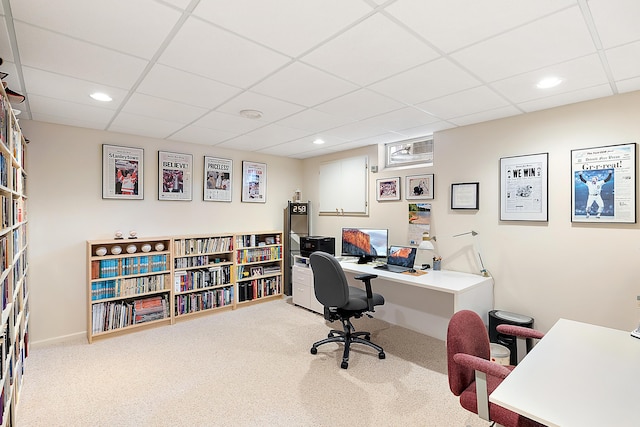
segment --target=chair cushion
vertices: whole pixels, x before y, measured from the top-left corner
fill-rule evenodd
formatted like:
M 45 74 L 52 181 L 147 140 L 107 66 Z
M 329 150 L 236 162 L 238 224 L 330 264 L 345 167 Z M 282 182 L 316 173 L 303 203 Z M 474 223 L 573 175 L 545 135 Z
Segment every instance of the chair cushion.
M 349 286 L 349 295 L 347 304 L 340 308 L 340 309 L 344 311 L 351 312 L 366 311 L 368 309 L 368 305 L 366 291 L 357 287 Z M 373 293 L 372 297 L 374 306 L 383 305 L 385 301 L 383 296 L 379 294 Z

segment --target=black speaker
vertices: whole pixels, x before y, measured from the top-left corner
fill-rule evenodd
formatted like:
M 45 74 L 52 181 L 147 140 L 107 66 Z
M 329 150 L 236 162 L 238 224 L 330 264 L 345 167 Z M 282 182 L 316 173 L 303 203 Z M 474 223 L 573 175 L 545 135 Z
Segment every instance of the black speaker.
M 510 349 L 510 365 L 517 365 L 519 359 L 518 358 L 517 340 L 515 337 L 498 333 L 496 329 L 499 324 L 507 324 L 531 328 L 533 327 L 534 318 L 518 314 L 500 310 L 493 310 L 489 312 L 489 336 L 490 342 L 502 345 Z M 526 346 L 527 352 L 531 350 L 533 343 L 533 339 L 526 339 Z

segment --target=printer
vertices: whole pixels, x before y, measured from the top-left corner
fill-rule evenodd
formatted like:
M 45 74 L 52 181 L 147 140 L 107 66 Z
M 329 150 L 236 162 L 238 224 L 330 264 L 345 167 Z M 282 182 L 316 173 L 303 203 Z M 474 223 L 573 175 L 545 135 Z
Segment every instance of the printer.
M 313 236 L 305 236 L 300 238 L 300 254 L 304 257 L 309 257 L 310 254 L 316 251 L 321 251 L 326 252 L 332 255 L 335 255 L 335 237 Z

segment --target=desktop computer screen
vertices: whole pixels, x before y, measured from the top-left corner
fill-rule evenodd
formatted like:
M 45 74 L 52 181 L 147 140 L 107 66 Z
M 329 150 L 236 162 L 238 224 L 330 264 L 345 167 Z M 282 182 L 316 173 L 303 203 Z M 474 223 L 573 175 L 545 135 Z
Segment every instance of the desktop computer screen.
M 341 256 L 354 256 L 359 258 L 358 263 L 366 263 L 378 257 L 387 257 L 388 247 L 388 229 L 373 229 L 352 227 L 352 228 L 342 228 L 341 245 Z

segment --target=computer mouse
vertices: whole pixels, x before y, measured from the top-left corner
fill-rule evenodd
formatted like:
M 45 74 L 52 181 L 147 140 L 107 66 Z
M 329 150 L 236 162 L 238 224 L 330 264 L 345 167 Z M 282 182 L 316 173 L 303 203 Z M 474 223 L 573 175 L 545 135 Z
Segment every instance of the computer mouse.
M 407 270 L 411 273 L 416 273 L 416 270 L 415 269 L 414 269 Z

